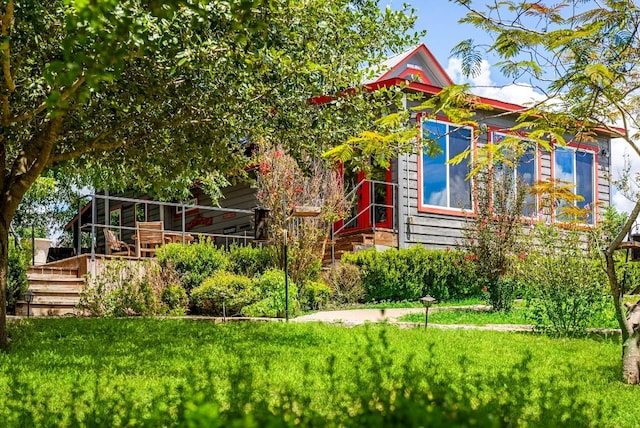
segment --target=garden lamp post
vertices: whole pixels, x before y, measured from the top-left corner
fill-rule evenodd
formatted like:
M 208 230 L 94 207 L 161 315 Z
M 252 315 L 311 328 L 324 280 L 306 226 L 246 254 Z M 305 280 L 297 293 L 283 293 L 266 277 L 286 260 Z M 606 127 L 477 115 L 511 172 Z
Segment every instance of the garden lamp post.
M 24 294 L 24 298 L 27 304 L 27 318 L 30 318 L 30 306 L 34 299 L 34 295 L 35 296 L 33 292 L 29 290 L 27 290 Z
M 429 295 L 426 296 L 419 299 L 422 304 L 424 305 L 425 309 L 425 329 L 427 328 L 428 324 L 428 313 L 429 309 L 433 304 L 438 303 L 436 299 Z
M 223 322 L 226 322 L 226 293 L 222 292 L 220 294 L 222 300 L 223 318 Z

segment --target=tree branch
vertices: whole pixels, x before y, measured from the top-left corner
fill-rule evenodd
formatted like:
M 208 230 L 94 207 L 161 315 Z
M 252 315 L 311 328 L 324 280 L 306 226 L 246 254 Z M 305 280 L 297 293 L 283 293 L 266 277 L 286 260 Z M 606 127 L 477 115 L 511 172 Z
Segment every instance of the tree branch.
M 2 17 L 1 24 L 1 33 L 4 40 L 2 48 L 2 67 L 4 76 L 5 86 L 9 92 L 15 92 L 15 84 L 11 76 L 10 57 L 10 44 L 8 38 L 9 29 L 13 23 L 14 13 L 14 4 L 13 0 L 9 0 L 6 7 L 5 12 Z
M 8 119 L 7 124 L 15 123 L 31 119 L 46 110 L 47 106 L 46 102 L 42 102 L 39 106 L 32 110 L 21 115 L 12 117 Z M 68 88 L 61 88 L 61 100 L 65 101 L 69 99 L 84 83 L 86 79 L 84 73 Z

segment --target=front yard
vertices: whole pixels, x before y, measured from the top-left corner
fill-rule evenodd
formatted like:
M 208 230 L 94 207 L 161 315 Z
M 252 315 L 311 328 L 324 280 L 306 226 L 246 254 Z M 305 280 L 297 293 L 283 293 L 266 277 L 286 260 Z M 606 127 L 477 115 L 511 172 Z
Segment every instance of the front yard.
M 266 426 L 450 426 L 454 424 L 487 426 L 508 424 L 535 426 L 634 426 L 640 417 L 636 403 L 637 389 L 619 383 L 619 339 L 554 339 L 530 334 L 412 329 L 402 330 L 389 325 L 346 328 L 317 324 L 236 322 L 219 324 L 203 321 L 136 318 L 132 319 L 35 319 L 10 323 L 11 353 L 0 356 L 0 417 L 7 426 L 179 426 Z

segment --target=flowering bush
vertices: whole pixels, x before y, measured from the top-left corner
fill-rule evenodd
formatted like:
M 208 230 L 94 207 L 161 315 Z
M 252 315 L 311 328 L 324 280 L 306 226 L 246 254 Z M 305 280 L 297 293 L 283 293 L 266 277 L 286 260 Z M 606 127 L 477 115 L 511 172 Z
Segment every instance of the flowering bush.
M 257 196 L 259 204 L 270 209 L 269 233 L 275 258 L 280 267 L 284 267 L 284 241 L 287 240 L 289 267 L 289 274 L 296 283 L 317 279 L 321 260 L 327 244 L 331 224 L 347 215 L 348 207 L 344 197 L 343 186 L 337 173 L 329 168 L 322 160 L 304 156 L 300 163 L 281 148 L 262 144 L 257 155 L 258 159 L 257 182 L 258 189 Z M 312 206 L 321 208 L 318 217 L 291 217 L 291 211 L 298 206 Z M 285 230 L 289 231 L 285 239 Z
M 517 283 L 509 278 L 512 272 L 512 265 L 517 256 L 525 252 L 521 241 L 522 231 L 522 214 L 526 191 L 522 183 L 514 178 L 513 169 L 495 165 L 478 172 L 475 177 L 478 197 L 477 215 L 469 220 L 463 232 L 463 246 L 468 253 L 480 288 L 487 291 L 489 305 L 495 310 L 507 311 L 511 309 L 517 290 Z

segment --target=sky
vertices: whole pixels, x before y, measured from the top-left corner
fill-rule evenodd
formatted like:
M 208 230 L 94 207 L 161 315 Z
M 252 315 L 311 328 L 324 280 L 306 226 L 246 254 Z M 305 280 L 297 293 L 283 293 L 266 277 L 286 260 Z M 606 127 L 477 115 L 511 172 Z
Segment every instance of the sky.
M 401 8 L 403 3 L 408 3 L 417 10 L 418 19 L 415 30 L 427 30 L 427 35 L 421 39 L 455 83 L 470 82 L 474 88 L 473 92 L 478 95 L 518 104 L 524 104 L 540 96 L 529 85 L 523 84 L 515 85 L 502 76 L 498 68 L 492 66 L 498 59 L 490 57 L 484 59 L 480 75 L 472 80 L 466 80 L 462 73 L 459 60 L 451 57 L 451 51 L 460 41 L 471 38 L 476 43 L 482 44 L 491 42 L 491 36 L 469 24 L 462 24 L 458 22 L 467 13 L 464 8 L 447 0 L 387 0 L 386 4 L 395 9 Z M 619 176 L 624 167 L 625 154 L 629 155 L 633 166 L 632 171 L 640 171 L 640 159 L 626 147 L 624 142 L 614 141 L 612 145 L 611 162 L 611 172 L 614 179 Z M 619 211 L 630 212 L 634 204 L 619 193 L 614 191 L 612 203 Z

